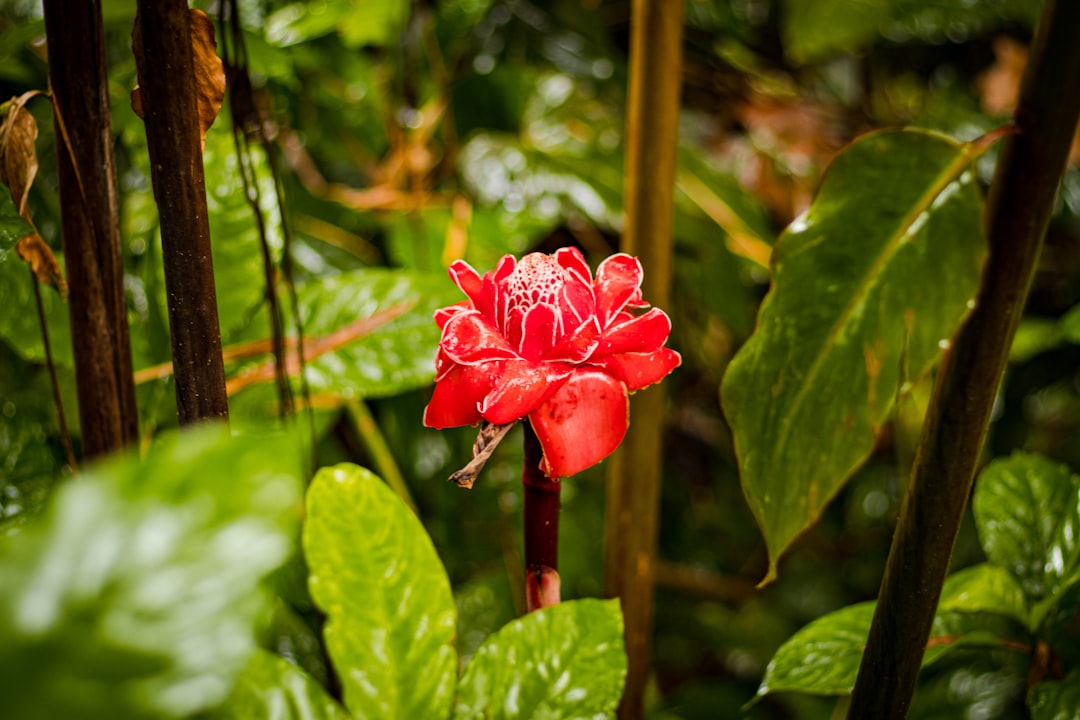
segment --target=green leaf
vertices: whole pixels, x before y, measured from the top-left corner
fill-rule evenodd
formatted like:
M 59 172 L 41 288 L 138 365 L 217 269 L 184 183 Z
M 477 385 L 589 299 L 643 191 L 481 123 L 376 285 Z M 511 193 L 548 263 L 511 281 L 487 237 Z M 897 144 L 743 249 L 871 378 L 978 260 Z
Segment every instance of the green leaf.
M 233 138 L 228 130 L 232 118 L 225 116 L 207 134 L 203 158 L 206 176 L 208 217 L 211 239 L 219 322 L 223 338 L 228 342 L 230 335 L 249 320 L 253 308 L 262 303 L 266 293 L 265 274 L 260 240 L 255 215 L 244 193 L 243 183 Z M 279 253 L 282 246 L 279 217 L 273 180 L 261 148 L 253 147 L 251 153 L 252 169 L 257 179 L 260 207 L 267 231 L 267 239 L 273 253 Z M 263 325 L 263 337 L 270 336 L 269 325 Z M 164 288 L 164 279 L 159 287 Z
M 982 563 L 959 571 L 949 576 L 944 583 L 938 607 L 938 611 L 977 612 L 986 612 L 995 613 L 1011 617 L 1026 625 L 1028 621 L 1028 611 L 1024 592 L 1014 576 L 1004 568 L 987 563 Z
M 224 705 L 211 715 L 212 720 L 250 720 L 254 718 L 263 718 L 277 720 L 349 720 L 349 715 L 321 686 L 299 668 L 286 660 L 260 648 L 251 657 L 247 666 L 240 675 L 232 693 Z
M 6 185 L 0 183 L 0 263 L 5 260 L 9 252 L 19 240 L 33 232 L 33 228 L 25 219 L 21 217 Z
M 853 687 L 874 612 L 875 603 L 867 602 L 843 608 L 815 620 L 791 636 L 777 651 L 770 662 L 758 691 L 759 696 L 772 692 L 792 690 L 825 695 L 849 693 Z
M 855 2 L 848 0 L 785 0 L 783 7 L 782 26 L 785 52 L 795 63 L 800 64 L 818 60 L 840 52 L 850 52 L 875 39 L 880 26 L 891 17 L 891 0 L 862 0 Z
M 167 436 L 153 446 L 144 462 L 129 454 L 102 464 L 58 488 L 45 516 L 0 542 L 0 690 L 6 715 L 20 720 L 184 717 L 222 703 L 255 645 L 254 626 L 268 605 L 259 583 L 289 555 L 300 512 L 298 454 L 279 437 L 232 439 L 225 428 L 214 427 Z
M 303 535 L 304 550 L 311 570 L 309 584 L 313 599 L 327 613 L 326 644 L 344 687 L 346 703 L 354 718 L 380 720 L 423 718 L 435 720 L 449 716 L 455 690 L 457 656 L 452 644 L 455 630 L 456 612 L 447 575 L 422 524 L 381 480 L 363 468 L 344 464 L 319 471 L 308 493 L 308 518 Z
M 626 658 L 623 643 L 622 614 L 617 600 L 578 600 L 536 611 L 510 623 L 489 638 L 472 658 L 461 681 L 454 716 L 455 720 L 537 720 L 614 718 L 626 674 Z
M 305 285 L 299 292 L 307 349 L 315 348 L 318 338 L 327 337 L 353 323 L 387 313 L 400 313 L 375 326 L 355 339 L 308 363 L 307 376 L 313 392 L 327 391 L 360 397 L 385 397 L 427 385 L 434 378 L 434 358 L 441 333 L 431 317 L 435 309 L 465 299 L 445 275 L 410 273 L 399 271 L 371 269 L 325 277 Z
M 407 0 L 353 0 L 349 2 L 331 2 L 327 0 L 316 0 L 306 3 L 292 3 L 275 12 L 268 20 L 268 35 L 271 41 L 280 46 L 289 46 L 337 31 L 344 43 L 354 47 L 369 45 L 383 46 L 391 44 L 401 30 L 408 15 L 410 5 Z
M 6 310 L 0 313 L 0 338 L 6 341 L 25 360 L 44 363 L 45 355 L 42 333 L 37 313 L 32 275 L 27 263 L 12 260 L 0 263 L 0 307 Z M 41 294 L 54 360 L 58 366 L 70 367 L 74 364 L 68 310 L 67 305 L 59 294 L 46 287 L 41 287 Z
M 1072 671 L 1061 682 L 1043 682 L 1034 686 L 1028 694 L 1028 706 L 1031 712 L 1031 720 L 1076 720 L 1080 715 L 1080 671 Z
M 915 39 L 926 43 L 961 42 L 978 33 L 1017 22 L 1033 25 L 1038 16 L 1042 0 L 937 0 L 931 3 L 921 0 L 785 0 L 781 22 L 785 51 L 795 63 L 815 62 L 840 53 L 852 53 L 874 42 L 881 34 L 894 42 Z
M 1037 629 L 1048 612 L 1068 588 L 1080 580 L 1080 478 L 1065 466 L 1035 454 L 1017 453 L 1008 458 L 996 460 L 986 467 L 979 476 L 973 499 L 973 511 L 981 543 L 990 561 L 1008 570 L 1018 579 L 1032 606 L 1030 628 Z
M 815 620 L 791 636 L 777 651 L 770 662 L 758 691 L 758 696 L 780 691 L 794 691 L 822 695 L 837 695 L 850 693 L 854 685 L 875 609 L 875 602 L 866 602 L 843 608 Z M 973 645 L 1000 646 L 1014 641 L 1002 637 L 992 615 L 985 620 L 976 614 L 939 611 L 934 619 L 922 665 L 927 666 L 958 647 Z
M 783 233 L 772 256 L 773 286 L 760 308 L 756 331 L 732 362 L 722 384 L 723 405 L 734 434 L 744 492 L 763 532 L 771 557 L 766 581 L 776 578 L 776 562 L 798 534 L 816 521 L 825 505 L 874 448 L 875 430 L 888 421 L 895 399 L 931 367 L 971 306 L 985 256 L 981 198 L 968 165 L 983 148 L 924 131 L 877 132 L 863 137 L 835 158 L 810 209 Z

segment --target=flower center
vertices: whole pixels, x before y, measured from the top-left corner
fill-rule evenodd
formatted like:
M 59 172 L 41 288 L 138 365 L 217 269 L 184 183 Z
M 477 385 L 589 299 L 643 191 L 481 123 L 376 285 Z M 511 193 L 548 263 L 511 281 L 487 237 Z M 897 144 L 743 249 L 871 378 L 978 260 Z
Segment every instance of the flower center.
M 506 280 L 507 311 L 517 307 L 523 312 L 538 304 L 558 305 L 558 295 L 569 278 L 569 274 L 552 256 L 541 253 L 530 253 L 521 259 Z

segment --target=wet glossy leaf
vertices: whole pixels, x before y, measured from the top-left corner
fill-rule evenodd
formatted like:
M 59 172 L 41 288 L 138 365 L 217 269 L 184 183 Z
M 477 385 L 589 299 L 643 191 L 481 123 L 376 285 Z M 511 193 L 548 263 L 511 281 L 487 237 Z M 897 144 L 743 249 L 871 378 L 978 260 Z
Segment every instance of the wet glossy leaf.
M 207 134 L 204 152 L 208 216 L 212 245 L 215 281 L 221 330 L 225 339 L 250 319 L 252 311 L 265 298 L 266 286 L 258 230 L 251 207 L 245 198 L 238 162 L 232 137 L 223 121 L 221 128 L 215 128 Z M 260 193 L 260 208 L 267 225 L 268 240 L 274 252 L 279 251 L 282 244 L 273 182 L 267 171 L 265 157 L 258 148 L 252 148 L 252 160 Z M 264 334 L 269 334 L 269 325 L 265 325 Z
M 1046 614 L 1068 588 L 1080 580 L 1080 478 L 1065 466 L 1035 454 L 1018 453 L 1006 459 L 996 460 L 984 469 L 978 479 L 973 500 L 973 510 L 981 542 L 990 561 L 1008 570 L 1018 579 L 1032 606 L 1031 628 L 1038 628 Z
M 626 671 L 626 658 L 623 643 L 622 614 L 617 600 L 579 600 L 565 603 L 534 612 L 510 623 L 487 639 L 469 662 L 461 682 L 454 716 L 455 720 L 580 719 L 613 718 L 623 687 Z
M 300 466 L 297 453 L 280 438 L 232 438 L 225 428 L 214 427 L 161 438 L 143 462 L 131 454 L 100 465 L 58 489 L 45 516 L 0 542 L 0 686 L 5 714 L 25 720 L 184 717 L 220 704 L 255 646 L 254 625 L 267 606 L 260 581 L 288 556 L 300 514 Z
M 945 581 L 939 602 L 939 611 L 978 612 L 992 612 L 1011 617 L 1026 625 L 1028 617 L 1027 605 L 1023 590 L 1013 575 L 1004 568 L 987 563 L 982 563 L 959 571 L 949 576 Z
M 734 359 L 723 381 L 723 406 L 733 429 L 744 491 L 765 536 L 771 557 L 767 580 L 775 577 L 777 560 L 798 534 L 818 519 L 822 509 L 872 450 L 876 430 L 886 422 L 896 398 L 931 367 L 966 313 L 976 290 L 986 250 L 982 228 L 982 200 L 968 166 L 980 149 L 923 131 L 873 132 L 856 142 L 834 160 L 810 209 L 783 233 L 772 255 L 773 285 L 759 312 L 756 331 Z
M 304 326 L 308 381 L 314 392 L 331 392 L 362 397 L 381 397 L 424 386 L 432 381 L 434 374 L 434 359 L 440 332 L 431 318 L 435 308 L 460 300 L 460 294 L 444 275 L 429 275 L 379 269 L 372 269 L 327 276 L 305 284 L 298 292 Z M 313 353 L 321 347 L 325 351 L 316 358 Z M 370 319 L 370 326 L 362 327 Z
M 1030 710 L 1032 720 L 1076 720 L 1080 711 L 1080 672 L 1074 670 L 1062 680 L 1045 682 L 1040 683 L 1031 688 L 1028 697 L 1028 706 Z
M 33 232 L 32 226 L 20 215 L 7 186 L 0 186 L 0 263 L 5 260 L 9 252 L 19 240 Z
M 255 718 L 263 718 L 275 720 L 349 720 L 349 714 L 329 696 L 326 690 L 293 663 L 259 648 L 251 657 L 246 668 L 242 671 L 232 692 L 225 704 L 211 715 L 212 720 L 251 720 Z
M 876 603 L 868 602 L 846 607 L 817 619 L 794 634 L 779 648 L 770 662 L 758 692 L 759 696 L 772 692 L 791 691 L 828 695 L 851 693 L 868 635 Z M 999 645 L 1010 640 L 999 635 L 992 623 L 984 623 L 980 617 L 966 613 L 941 612 L 935 617 L 922 663 L 924 667 L 956 648 L 965 645 Z
M 452 644 L 455 631 L 456 612 L 447 575 L 421 523 L 381 480 L 363 468 L 345 464 L 319 471 L 308 493 L 308 518 L 302 542 L 311 572 L 309 583 L 312 597 L 329 617 L 325 631 L 326 645 L 345 690 L 345 703 L 355 718 L 378 720 L 425 718 L 435 720 L 449 716 L 456 683 L 457 655 Z

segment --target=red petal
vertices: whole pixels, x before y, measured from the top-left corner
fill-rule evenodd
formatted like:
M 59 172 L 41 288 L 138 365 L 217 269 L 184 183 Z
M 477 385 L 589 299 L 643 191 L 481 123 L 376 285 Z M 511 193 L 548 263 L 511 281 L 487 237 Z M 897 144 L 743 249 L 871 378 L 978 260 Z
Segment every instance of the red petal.
M 431 400 L 424 411 L 423 425 L 439 429 L 476 424 L 483 419 L 479 410 L 479 403 L 490 390 L 494 379 L 499 373 L 501 363 L 495 362 L 472 366 L 455 366 L 437 383 Z
M 590 317 L 588 321 L 582 324 L 571 333 L 563 338 L 548 355 L 545 359 L 552 361 L 565 361 L 573 363 L 579 363 L 584 361 L 592 355 L 600 343 L 600 332 L 598 323 L 595 317 Z
M 493 276 L 493 280 L 497 283 L 507 278 L 514 270 L 516 266 L 516 260 L 513 255 L 507 254 L 501 258 L 494 271 Z
M 563 287 L 559 296 L 559 307 L 563 322 L 563 331 L 568 333 L 590 317 L 594 316 L 596 304 L 591 285 L 579 282 L 575 278 L 571 278 Z
M 592 282 L 592 273 L 582 253 L 576 247 L 564 247 L 559 249 L 555 252 L 554 256 L 558 264 L 575 276 L 584 284 L 591 286 Z
M 524 316 L 522 327 L 522 336 L 519 347 L 519 354 L 524 358 L 535 361 L 539 360 L 548 354 L 554 346 L 556 341 L 557 319 L 555 311 L 549 304 L 538 304 L 529 309 Z
M 525 310 L 520 307 L 513 307 L 509 312 L 505 318 L 501 329 L 512 348 L 520 348 L 524 334 L 524 320 Z
M 596 365 L 603 368 L 626 384 L 629 391 L 635 391 L 657 382 L 681 364 L 681 358 L 678 353 L 668 348 L 663 347 L 651 352 L 618 354 L 591 361 Z
M 444 327 L 440 346 L 449 358 L 460 364 L 474 364 L 497 359 L 515 358 L 516 354 L 507 341 L 488 320 L 475 311 L 464 311 L 451 318 Z
M 579 370 L 528 417 L 544 449 L 543 469 L 550 478 L 560 478 L 573 475 L 599 462 L 612 453 L 622 440 L 628 427 L 628 409 L 627 390 L 623 383 L 606 373 L 593 370 Z
M 598 356 L 634 352 L 647 352 L 657 349 L 666 342 L 671 330 L 671 323 L 669 318 L 662 310 L 655 308 L 642 315 L 610 328 L 604 335 L 596 352 Z
M 607 258 L 598 268 L 594 285 L 596 293 L 596 307 L 602 328 L 606 328 L 611 318 L 619 312 L 632 300 L 640 301 L 640 286 L 643 272 L 639 261 L 634 257 L 620 253 Z
M 448 273 L 451 278 L 458 287 L 475 303 L 481 294 L 482 288 L 482 280 L 478 273 L 469 264 L 462 260 L 457 260 L 449 266 Z
M 447 323 L 451 318 L 464 310 L 471 309 L 469 301 L 462 301 L 462 302 L 436 310 L 433 316 L 436 323 L 440 330 L 444 328 Z
M 491 391 L 482 401 L 480 409 L 484 419 L 496 424 L 502 424 L 514 421 L 529 414 L 552 393 L 557 390 L 574 369 L 571 365 L 560 363 L 534 363 L 523 360 L 512 360 L 505 362 L 503 372 Z
M 437 383 L 440 380 L 457 365 L 446 354 L 440 345 L 437 351 L 435 362 L 435 379 Z

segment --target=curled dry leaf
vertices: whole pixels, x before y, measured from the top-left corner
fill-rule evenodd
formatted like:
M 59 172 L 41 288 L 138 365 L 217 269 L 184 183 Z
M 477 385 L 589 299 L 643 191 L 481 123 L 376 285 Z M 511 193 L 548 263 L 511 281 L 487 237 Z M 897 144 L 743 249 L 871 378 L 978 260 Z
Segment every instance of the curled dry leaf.
M 68 288 L 57 259 L 49 246 L 38 233 L 34 232 L 20 240 L 16 247 L 16 251 L 21 258 L 30 265 L 32 271 L 39 281 L 55 288 L 66 301 L 68 293 Z
M 30 187 L 36 175 L 38 167 L 35 146 L 38 130 L 33 116 L 25 109 L 24 103 L 29 98 L 25 95 L 11 101 L 0 128 L 0 181 L 10 188 L 12 197 L 20 214 L 28 220 L 27 203 Z
M 19 214 L 33 226 L 28 209 L 29 191 L 38 169 L 35 144 L 38 133 L 36 121 L 23 105 L 38 91 L 31 91 L 7 103 L 7 110 L 0 125 L 0 182 L 8 186 Z M 15 250 L 21 258 L 28 263 L 38 280 L 53 287 L 66 299 L 67 295 L 67 286 L 57 259 L 44 239 L 36 231 L 19 240 Z
M 202 10 L 190 9 L 190 30 L 195 89 L 199 116 L 200 139 L 205 145 L 205 135 L 219 113 L 225 94 L 226 78 L 222 61 L 218 55 L 213 22 Z M 132 39 L 140 83 L 143 75 L 141 25 L 136 17 Z M 141 118 L 146 118 L 141 89 L 137 84 L 131 94 L 132 109 Z

